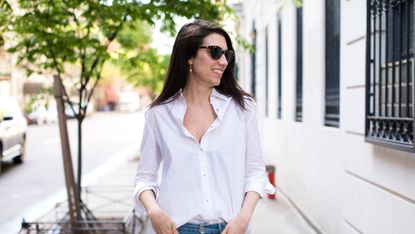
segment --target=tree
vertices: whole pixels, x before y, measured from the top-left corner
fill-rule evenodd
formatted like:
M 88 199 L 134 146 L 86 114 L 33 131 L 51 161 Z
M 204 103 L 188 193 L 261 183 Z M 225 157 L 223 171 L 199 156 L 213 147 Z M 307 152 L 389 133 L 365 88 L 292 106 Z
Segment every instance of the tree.
M 109 47 L 120 35 L 120 30 L 127 26 L 133 29 L 136 23 L 142 21 L 154 26 L 156 20 L 161 20 L 163 31 L 174 34 L 174 17 L 179 16 L 190 18 L 201 18 L 216 21 L 221 21 L 224 12 L 230 10 L 226 5 L 226 0 L 207 1 L 191 0 L 184 1 L 166 0 L 139 1 L 135 0 L 45 0 L 17 0 L 17 10 L 6 17 L 0 16 L 1 22 L 14 38 L 10 38 L 14 43 L 9 51 L 18 55 L 18 64 L 26 69 L 28 73 L 51 71 L 63 78 L 68 78 L 68 73 L 75 73 L 66 69 L 68 64 L 75 65 L 79 70 L 76 74 L 77 80 L 76 84 L 77 94 L 76 100 L 72 99 L 62 84 L 64 99 L 74 113 L 78 123 L 78 151 L 77 184 L 80 192 L 82 173 L 82 125 L 90 99 L 100 79 L 103 65 L 110 57 Z M 143 58 L 150 60 L 155 58 L 153 51 L 148 49 Z M 140 57 L 135 62 L 140 63 Z
M 0 0 L 0 47 L 3 46 L 4 42 L 3 33 L 5 31 L 6 27 L 4 27 L 8 24 L 6 24 L 8 16 L 11 14 L 12 10 L 11 5 L 5 0 Z
M 129 26 L 124 27 L 121 31 L 117 39 L 121 46 L 121 47 L 117 54 L 113 54 L 112 62 L 120 68 L 128 82 L 136 86 L 143 86 L 148 88 L 152 91 L 153 95 L 161 91 L 165 73 L 166 73 L 169 60 L 169 56 L 166 55 L 162 56 L 157 54 L 157 50 L 150 47 L 152 39 L 150 26 L 145 22 L 136 22 L 133 28 Z

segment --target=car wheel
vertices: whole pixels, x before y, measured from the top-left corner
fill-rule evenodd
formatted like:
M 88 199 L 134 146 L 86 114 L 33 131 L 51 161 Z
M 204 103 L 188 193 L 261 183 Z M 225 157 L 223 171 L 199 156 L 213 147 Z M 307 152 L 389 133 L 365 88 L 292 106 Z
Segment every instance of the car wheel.
M 25 138 L 23 138 L 22 145 L 20 153 L 20 155 L 13 158 L 13 163 L 18 164 L 19 164 L 23 163 L 24 159 L 25 151 Z

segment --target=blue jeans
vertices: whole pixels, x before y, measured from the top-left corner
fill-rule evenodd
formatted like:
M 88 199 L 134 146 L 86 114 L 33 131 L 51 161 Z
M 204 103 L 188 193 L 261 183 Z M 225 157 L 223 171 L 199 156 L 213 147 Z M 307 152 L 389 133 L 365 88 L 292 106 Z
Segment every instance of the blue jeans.
M 187 223 L 181 226 L 177 229 L 180 234 L 218 234 L 222 233 L 226 225 L 226 223 L 211 224 L 195 224 Z

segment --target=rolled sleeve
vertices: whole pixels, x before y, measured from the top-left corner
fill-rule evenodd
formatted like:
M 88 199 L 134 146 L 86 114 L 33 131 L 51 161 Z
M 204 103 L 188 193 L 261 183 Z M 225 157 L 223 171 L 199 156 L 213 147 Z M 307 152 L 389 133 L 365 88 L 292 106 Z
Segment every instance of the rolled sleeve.
M 267 193 L 271 194 L 275 193 L 275 188 L 269 181 L 266 175 L 265 166 L 264 162 L 261 156 L 261 149 L 259 133 L 256 107 L 254 103 L 250 103 L 249 117 L 247 122 L 246 143 L 246 158 L 245 181 L 245 186 L 244 192 L 253 191 L 258 193 L 263 198 Z
M 159 169 L 161 160 L 160 151 L 152 129 L 146 114 L 146 122 L 144 128 L 142 141 L 141 143 L 140 158 L 136 172 L 136 175 L 134 181 L 134 185 L 135 187 L 133 195 L 135 210 L 139 213 L 145 212 L 145 208 L 139 199 L 141 193 L 146 190 L 153 190 L 156 196 L 156 201 L 158 198 L 159 190 L 159 186 L 157 182 L 158 178 L 158 169 Z

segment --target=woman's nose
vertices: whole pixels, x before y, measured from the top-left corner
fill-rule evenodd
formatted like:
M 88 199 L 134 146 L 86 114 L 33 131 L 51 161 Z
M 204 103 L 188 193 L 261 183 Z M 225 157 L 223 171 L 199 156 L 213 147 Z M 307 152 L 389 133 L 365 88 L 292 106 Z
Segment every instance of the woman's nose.
M 224 54 L 223 53 L 219 59 L 219 64 L 224 66 L 228 65 L 228 62 Z

